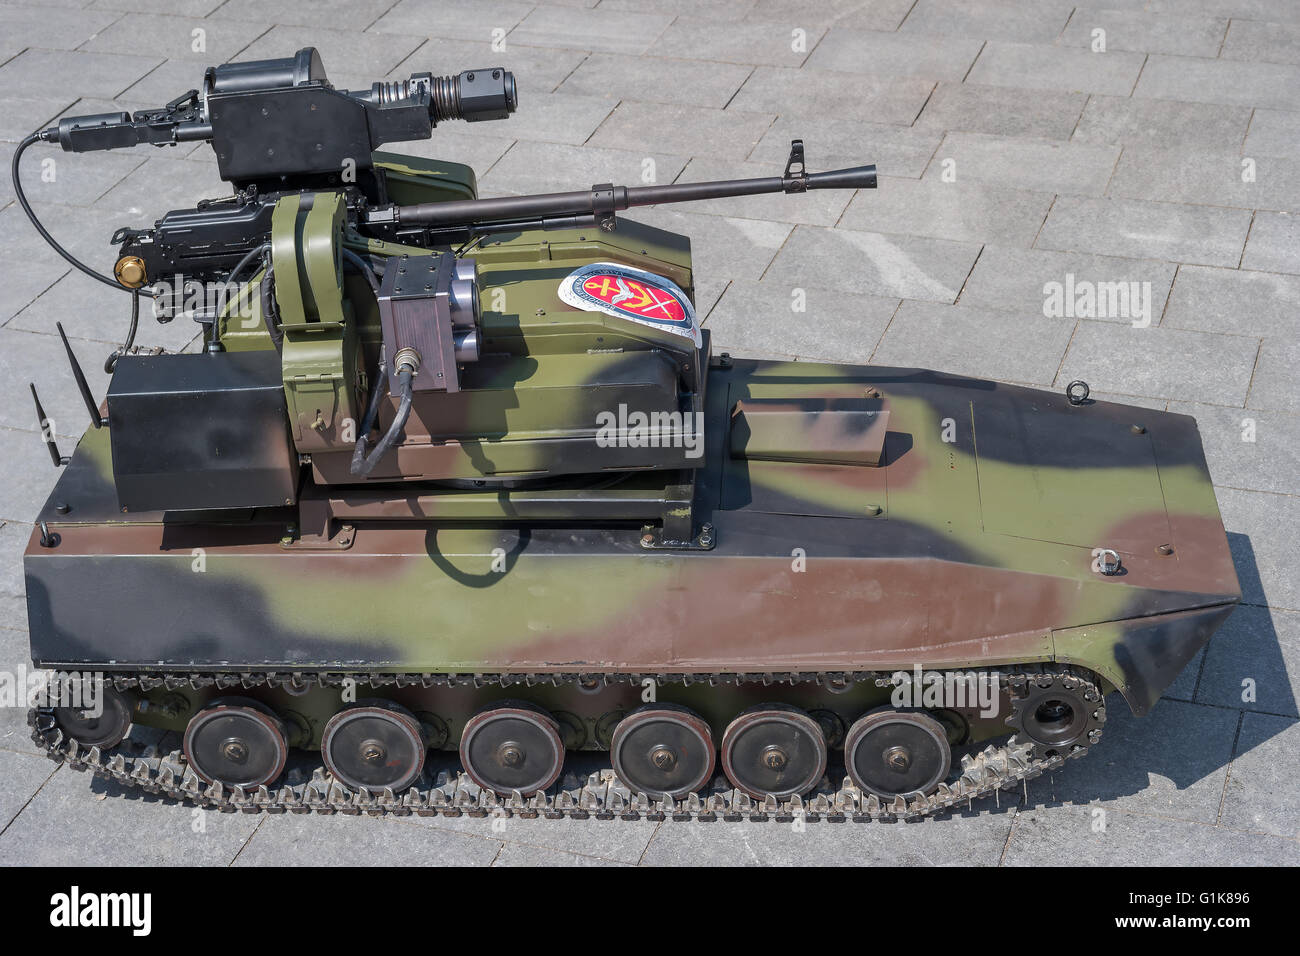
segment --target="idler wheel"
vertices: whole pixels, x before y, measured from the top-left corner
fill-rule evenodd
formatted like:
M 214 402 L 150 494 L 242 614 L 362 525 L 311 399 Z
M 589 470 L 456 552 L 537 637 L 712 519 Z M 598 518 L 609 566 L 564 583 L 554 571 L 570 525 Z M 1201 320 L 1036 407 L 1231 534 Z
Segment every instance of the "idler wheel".
M 321 752 L 326 768 L 343 785 L 354 791 L 365 788 L 373 792 L 391 788 L 395 793 L 403 791 L 417 779 L 423 770 L 427 749 L 418 720 L 403 707 L 385 700 L 364 700 L 332 716 L 322 731 Z
M 850 778 L 860 790 L 888 799 L 918 793 L 929 795 L 947 778 L 951 765 L 951 752 L 946 728 L 935 718 L 922 711 L 905 711 L 882 708 L 870 712 L 855 722 L 849 730 L 845 742 L 845 765 Z
M 190 720 L 183 738 L 183 750 L 188 762 L 204 782 L 251 788 L 271 784 L 283 771 L 288 754 L 285 725 L 267 705 L 247 698 L 230 697 L 213 700 Z
M 524 701 L 501 701 L 471 717 L 466 723 L 459 746 L 459 754 L 464 770 L 476 784 L 503 796 L 515 791 L 528 795 L 547 789 L 556 782 L 562 770 L 565 752 L 558 721 L 542 708 Z
M 715 765 L 715 748 L 710 727 L 704 720 L 687 708 L 671 704 L 654 704 L 638 708 L 622 719 L 614 730 L 610 748 L 612 765 L 619 779 L 634 793 L 642 793 L 659 800 L 664 795 L 676 799 L 698 790 L 711 779 Z
M 101 713 L 96 717 L 83 708 L 73 707 L 58 707 L 54 709 L 55 721 L 65 735 L 85 747 L 98 747 L 102 750 L 110 749 L 120 743 L 129 732 L 132 722 L 132 707 L 126 696 L 106 683 L 101 685 Z
M 781 798 L 805 794 L 820 781 L 826 770 L 827 750 L 823 729 L 818 722 L 802 710 L 782 704 L 762 704 L 744 712 L 731 722 L 724 733 L 721 745 L 721 755 L 724 772 L 735 787 L 753 797 L 761 799 L 769 795 Z

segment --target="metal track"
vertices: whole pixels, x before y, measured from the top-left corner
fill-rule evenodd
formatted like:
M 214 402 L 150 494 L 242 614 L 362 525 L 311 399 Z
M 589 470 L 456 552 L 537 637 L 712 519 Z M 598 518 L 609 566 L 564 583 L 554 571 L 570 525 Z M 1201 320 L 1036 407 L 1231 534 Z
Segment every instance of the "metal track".
M 1088 733 L 1066 753 L 1037 757 L 1032 742 L 1010 741 L 961 758 L 959 779 L 941 785 L 934 794 L 885 802 L 861 791 L 846 777 L 838 790 L 824 784 L 805 797 L 751 799 L 719 778 L 703 792 L 679 800 L 655 799 L 628 791 L 609 768 L 590 774 L 584 782 L 569 776 L 545 793 L 502 797 L 478 787 L 463 773 L 440 772 L 432 782 L 422 779 L 404 793 L 352 791 L 340 784 L 320 765 L 306 782 L 251 789 L 203 784 L 178 749 L 165 755 L 130 755 L 120 746 L 106 753 L 64 737 L 49 707 L 28 711 L 33 740 L 55 761 L 131 788 L 225 812 L 395 815 L 652 820 L 857 822 L 911 820 L 966 806 L 1062 766 L 1066 759 L 1081 756 L 1099 739 L 1106 703 L 1092 675 L 1075 668 L 1044 665 L 1001 676 L 1013 700 L 1028 680 L 1046 686 L 1057 681 L 1095 704 Z M 364 674 L 279 674 L 163 675 L 112 675 L 118 690 L 191 687 L 195 689 L 320 684 L 340 687 L 347 679 L 374 686 L 496 686 L 560 684 L 593 679 L 587 675 L 376 675 Z M 825 674 L 611 675 L 596 680 L 640 682 L 647 675 L 663 683 L 838 683 L 846 679 L 871 680 L 879 686 L 890 686 L 890 676 L 874 672 Z

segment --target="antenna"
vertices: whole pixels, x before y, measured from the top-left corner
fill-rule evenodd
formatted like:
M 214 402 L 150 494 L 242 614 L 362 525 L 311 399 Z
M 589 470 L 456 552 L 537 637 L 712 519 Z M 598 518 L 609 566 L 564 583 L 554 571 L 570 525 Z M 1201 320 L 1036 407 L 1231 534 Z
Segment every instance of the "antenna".
M 49 421 L 37 393 L 34 383 L 29 383 L 34 402 L 40 430 L 49 452 L 53 463 L 56 468 L 68 464 L 69 458 L 61 455 L 54 436 L 53 426 Z
M 62 326 L 61 322 L 57 322 L 56 327 L 61 338 L 79 390 L 91 419 L 92 425 L 97 429 L 106 424 L 106 420 L 101 417 L 82 369 L 77 360 Z

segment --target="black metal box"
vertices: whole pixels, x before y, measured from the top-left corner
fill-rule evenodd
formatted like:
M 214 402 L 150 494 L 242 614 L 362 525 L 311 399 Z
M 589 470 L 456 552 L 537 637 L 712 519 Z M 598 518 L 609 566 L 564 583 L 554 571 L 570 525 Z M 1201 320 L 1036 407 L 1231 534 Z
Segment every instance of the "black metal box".
M 107 396 L 113 467 L 119 505 L 125 511 L 240 509 L 289 505 L 296 501 L 298 469 L 290 442 L 279 355 L 272 351 L 120 357 Z

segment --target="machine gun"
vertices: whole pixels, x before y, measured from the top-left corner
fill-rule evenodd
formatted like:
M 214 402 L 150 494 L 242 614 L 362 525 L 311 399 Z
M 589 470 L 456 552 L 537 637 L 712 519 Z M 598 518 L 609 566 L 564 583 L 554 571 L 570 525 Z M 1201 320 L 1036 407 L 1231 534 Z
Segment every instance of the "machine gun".
M 633 207 L 779 192 L 793 193 L 826 188 L 875 188 L 877 175 L 873 165 L 813 174 L 805 170 L 802 141 L 795 140 L 783 176 L 713 182 L 626 187 L 603 183 L 588 190 L 530 196 L 458 200 L 402 206 L 389 201 L 383 175 L 373 162 L 374 151 L 384 143 L 429 138 L 438 122 L 454 119 L 476 122 L 509 118 L 519 104 L 513 73 L 498 67 L 439 77 L 420 72 L 403 81 L 376 82 L 366 91 L 335 90 L 327 79 L 317 50 L 307 47 L 290 58 L 220 65 L 207 70 L 200 90 L 190 90 L 158 110 L 69 117 L 29 138 L 76 152 L 199 141 L 212 143 L 221 177 L 236 187 L 234 196 L 167 213 L 148 230 L 119 229 L 112 240 L 121 247 L 115 277 L 118 284 L 134 290 L 178 274 L 200 282 L 224 278 L 250 253 L 267 243 L 274 204 L 287 193 L 333 188 L 346 193 L 351 223 L 360 234 L 432 247 L 462 244 L 482 235 L 530 229 L 616 228 L 615 212 Z
M 317 486 L 367 480 L 457 480 L 699 466 L 678 451 L 634 445 L 613 451 L 593 444 L 589 390 L 580 380 L 551 386 L 531 370 L 530 339 L 541 353 L 581 355 L 553 375 L 581 373 L 601 382 L 605 393 L 694 415 L 700 412 L 709 349 L 692 309 L 689 252 L 632 223 L 617 237 L 616 213 L 630 208 L 749 195 L 876 187 L 875 165 L 809 174 L 801 140 L 795 140 L 782 175 L 711 182 L 634 186 L 596 185 L 587 190 L 479 200 L 472 170 L 459 164 L 419 161 L 375 152 L 384 143 L 427 138 L 441 121 L 506 119 L 518 106 L 515 78 L 501 66 L 438 77 L 424 72 L 358 92 L 333 88 L 313 47 L 290 58 L 212 66 L 201 84 L 157 110 L 72 117 L 25 137 L 13 155 L 15 196 L 47 243 L 88 276 L 134 295 L 128 341 L 105 364 L 109 372 L 134 343 L 141 294 L 175 302 L 195 283 L 230 289 L 249 278 L 252 321 L 237 328 L 223 359 L 181 355 L 131 361 L 114 379 L 108 396 L 118 494 L 124 509 L 165 508 L 182 511 L 293 503 L 298 488 L 296 455 L 311 466 Z M 17 170 L 23 150 L 40 141 L 76 152 L 208 141 L 233 195 L 167 213 L 150 228 L 117 230 L 118 258 L 111 278 L 75 259 L 44 230 L 23 193 Z M 609 301 L 584 300 L 575 311 L 604 311 L 603 323 L 484 319 L 485 289 L 504 281 L 481 278 L 473 247 L 489 235 L 522 250 L 532 230 L 591 229 L 596 272 L 510 280 L 513 300 L 531 300 L 525 311 L 538 318 L 580 293 L 556 281 L 600 283 Z M 150 477 L 173 470 L 155 436 L 187 427 L 171 418 L 184 396 L 245 424 L 249 432 L 275 436 L 287 423 L 293 452 L 269 465 L 253 453 L 270 445 L 251 441 L 248 460 L 224 458 L 221 467 L 260 476 L 252 487 L 231 484 L 214 469 L 198 492 L 193 469 L 165 484 Z M 232 329 L 228 300 L 189 310 L 205 327 L 205 353 L 222 356 Z M 547 419 L 505 428 L 505 410 L 528 401 L 503 395 L 500 381 L 557 403 Z M 477 456 L 459 443 L 467 420 L 491 428 L 504 456 Z M 622 303 L 651 302 L 663 315 L 639 313 Z M 369 286 L 342 282 L 343 269 L 359 272 Z M 83 396 L 97 428 L 104 424 L 84 387 Z M 401 445 L 405 462 L 400 468 L 389 451 Z

